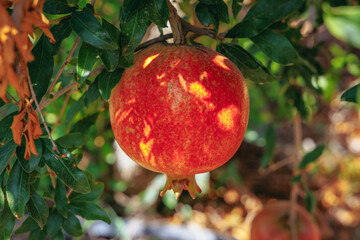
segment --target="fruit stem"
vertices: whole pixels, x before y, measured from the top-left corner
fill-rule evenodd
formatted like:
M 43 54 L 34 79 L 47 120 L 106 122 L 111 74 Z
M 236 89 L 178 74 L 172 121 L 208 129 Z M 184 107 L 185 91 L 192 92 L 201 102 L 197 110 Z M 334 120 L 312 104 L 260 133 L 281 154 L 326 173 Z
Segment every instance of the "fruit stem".
M 195 179 L 195 175 L 187 176 L 176 176 L 166 175 L 167 179 L 166 183 L 160 194 L 161 197 L 164 196 L 167 191 L 172 189 L 174 192 L 176 199 L 178 199 L 184 189 L 188 191 L 192 198 L 194 199 L 196 198 L 196 194 L 197 192 L 201 193 L 201 190 L 197 184 Z
M 173 35 L 173 40 L 175 44 L 185 44 L 185 38 L 183 32 L 181 21 L 176 9 L 169 0 L 167 0 L 167 2 L 169 9 L 169 20 Z

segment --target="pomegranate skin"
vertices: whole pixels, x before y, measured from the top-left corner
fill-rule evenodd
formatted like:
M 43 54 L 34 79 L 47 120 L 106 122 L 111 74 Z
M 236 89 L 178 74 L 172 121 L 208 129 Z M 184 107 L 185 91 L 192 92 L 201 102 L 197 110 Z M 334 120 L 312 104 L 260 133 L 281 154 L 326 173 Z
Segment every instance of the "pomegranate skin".
M 251 230 L 251 240 L 266 240 L 270 239 L 277 240 L 291 240 L 291 236 L 289 220 L 290 206 L 290 201 L 274 201 L 265 205 L 262 211 L 259 212 L 255 217 L 252 223 Z M 297 227 L 297 240 L 321 240 L 320 232 L 318 227 L 316 223 L 312 222 L 311 216 L 304 208 L 299 205 L 295 205 L 295 210 L 297 217 L 296 225 Z
M 170 178 L 176 181 L 188 189 L 194 174 L 210 171 L 222 165 L 231 158 L 239 147 L 244 137 L 248 121 L 249 111 L 249 100 L 248 91 L 244 78 L 238 69 L 229 59 L 214 51 L 204 47 L 159 43 L 142 50 L 135 55 L 134 65 L 130 68 L 125 70 L 120 81 L 112 91 L 109 103 L 110 119 L 115 138 L 120 146 L 127 155 L 140 165 L 152 171 L 164 173 Z M 175 186 L 168 186 L 169 190 Z

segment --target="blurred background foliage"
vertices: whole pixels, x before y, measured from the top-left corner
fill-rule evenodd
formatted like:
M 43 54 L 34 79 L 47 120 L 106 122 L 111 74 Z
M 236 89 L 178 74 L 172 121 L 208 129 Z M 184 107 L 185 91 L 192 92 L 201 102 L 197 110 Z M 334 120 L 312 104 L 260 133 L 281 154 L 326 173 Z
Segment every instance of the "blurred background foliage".
M 44 111 L 45 118 L 52 130 L 53 138 L 73 149 L 80 168 L 88 171 L 99 181 L 104 183 L 104 191 L 99 201 L 112 218 L 112 225 L 95 221 L 82 221 L 86 234 L 78 239 L 94 239 L 101 237 L 128 239 L 248 239 L 251 220 L 268 199 L 288 199 L 292 180 L 291 161 L 295 151 L 294 142 L 293 123 L 298 112 L 302 118 L 302 147 L 304 154 L 313 151 L 318 146 L 325 146 L 321 156 L 314 162 L 305 167 L 306 175 L 300 195 L 302 203 L 307 206 L 315 206 L 313 214 L 319 224 L 324 239 L 360 239 L 360 137 L 359 105 L 360 53 L 360 1 L 350 0 L 306 0 L 297 13 L 275 24 L 274 28 L 291 41 L 299 56 L 295 64 L 282 65 L 269 58 L 256 40 L 249 38 L 232 39 L 231 43 L 239 44 L 267 68 L 276 80 L 269 82 L 247 81 L 249 89 L 251 106 L 249 124 L 244 142 L 237 153 L 228 163 L 212 172 L 198 175 L 197 180 L 203 192 L 193 201 L 185 191 L 178 201 L 170 190 L 160 199 L 159 193 L 165 182 L 165 177 L 141 168 L 125 157 L 115 142 L 110 123 L 107 102 L 98 94 L 86 95 L 97 76 L 88 77 L 86 86 L 81 85 L 51 103 Z M 202 17 L 200 9 L 196 12 L 199 1 L 181 0 L 174 2 L 181 17 L 199 27 L 208 20 L 210 29 L 217 28 L 219 33 L 229 29 L 245 16 L 250 1 L 224 0 L 229 10 L 229 22 L 220 21 L 218 26 L 213 25 L 211 20 Z M 119 28 L 121 3 L 117 0 L 97 0 L 94 9 L 96 14 Z M 60 44 L 58 53 L 54 57 L 54 76 L 75 42 L 77 36 L 74 32 Z M 74 78 L 79 50 L 79 46 L 55 87 L 55 91 L 67 86 Z M 208 36 L 189 36 L 189 41 L 215 49 L 217 42 Z M 38 192 L 41 196 L 51 191 L 51 180 L 47 177 L 40 180 Z M 142 42 L 158 36 L 160 30 L 152 23 Z M 84 134 L 82 138 L 71 135 L 73 129 Z M 98 56 L 93 69 L 102 64 Z M 87 0 L 82 0 L 77 4 L 84 7 Z M 49 15 L 50 21 L 60 16 Z M 355 87 L 344 96 L 344 92 L 351 87 Z M 170 28 L 163 28 L 163 32 L 168 33 Z

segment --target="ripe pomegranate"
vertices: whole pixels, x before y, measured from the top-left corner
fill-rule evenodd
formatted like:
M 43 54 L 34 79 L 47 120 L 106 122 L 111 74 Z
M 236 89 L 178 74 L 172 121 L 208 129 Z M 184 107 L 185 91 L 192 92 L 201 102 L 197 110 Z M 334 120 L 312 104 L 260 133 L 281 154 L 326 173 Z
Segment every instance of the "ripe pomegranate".
M 222 165 L 232 157 L 242 142 L 247 126 L 249 111 L 249 98 L 246 83 L 241 73 L 231 61 L 222 55 L 205 47 L 159 43 L 138 52 L 135 57 L 134 64 L 131 68 L 125 70 L 119 83 L 112 91 L 109 103 L 111 125 L 116 139 L 123 151 L 132 159 L 142 166 L 150 170 L 167 174 L 167 182 L 160 195 L 163 196 L 168 189 L 173 189 L 177 198 L 184 189 L 188 190 L 191 196 L 195 199 L 196 191 L 201 192 L 195 181 L 195 174 L 210 171 Z
M 262 211 L 257 214 L 253 220 L 251 228 L 251 240 L 266 240 L 270 239 L 277 240 L 291 240 L 291 236 L 289 220 L 290 208 L 290 201 L 274 201 L 265 205 Z M 297 231 L 297 240 L 321 240 L 319 228 L 316 223 L 312 221 L 312 218 L 308 212 L 304 208 L 299 205 L 295 205 L 295 209 L 297 218 L 296 223 Z

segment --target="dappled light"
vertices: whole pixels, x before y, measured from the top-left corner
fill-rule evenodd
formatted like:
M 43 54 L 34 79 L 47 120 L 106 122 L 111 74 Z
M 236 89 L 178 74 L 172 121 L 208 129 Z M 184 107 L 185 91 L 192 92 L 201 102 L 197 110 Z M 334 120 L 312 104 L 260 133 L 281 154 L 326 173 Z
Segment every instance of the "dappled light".
M 143 128 L 144 135 L 147 139 L 148 138 L 152 129 L 151 130 L 151 126 L 146 122 L 148 121 L 144 120 L 144 130 Z
M 130 109 L 124 110 L 119 110 L 115 115 L 115 119 L 117 119 L 117 124 L 118 124 L 122 121 L 127 118 L 127 117 L 133 109 L 132 106 Z
M 234 126 L 235 122 L 234 122 L 237 115 L 238 115 L 239 111 L 237 107 L 233 105 L 231 105 L 227 107 L 220 110 L 217 114 L 217 118 L 219 127 L 224 130 L 231 130 Z
M 146 159 L 148 160 L 149 157 L 154 143 L 154 139 L 151 139 L 147 141 L 144 140 L 146 139 L 142 139 L 139 144 L 139 145 L 141 152 L 145 158 Z
M 225 61 L 227 58 L 221 55 L 216 55 L 212 61 L 218 66 L 228 71 L 230 71 L 230 68 L 226 65 Z
M 146 58 L 143 65 L 143 68 L 146 68 L 154 59 L 160 55 L 160 53 L 157 53 L 159 54 L 153 55 L 151 56 Z

